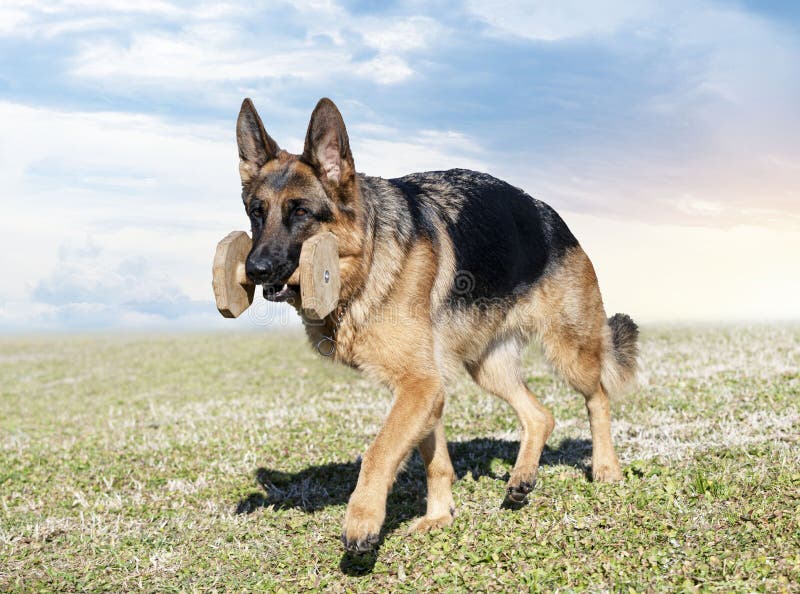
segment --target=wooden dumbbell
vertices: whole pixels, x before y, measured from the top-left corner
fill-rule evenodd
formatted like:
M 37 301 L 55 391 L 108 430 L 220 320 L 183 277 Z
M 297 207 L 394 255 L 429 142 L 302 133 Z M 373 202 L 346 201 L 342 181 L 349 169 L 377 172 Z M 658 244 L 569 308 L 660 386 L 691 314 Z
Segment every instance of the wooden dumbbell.
M 286 284 L 300 286 L 302 306 L 304 314 L 315 319 L 321 319 L 328 315 L 337 305 L 340 287 L 338 249 L 338 242 L 335 235 L 329 232 L 324 232 L 305 241 L 302 248 L 298 267 Z M 233 231 L 218 243 L 212 269 L 212 283 L 218 310 L 225 318 L 237 318 L 253 301 L 255 285 L 247 276 L 245 270 L 245 262 L 252 246 L 251 238 L 244 231 Z

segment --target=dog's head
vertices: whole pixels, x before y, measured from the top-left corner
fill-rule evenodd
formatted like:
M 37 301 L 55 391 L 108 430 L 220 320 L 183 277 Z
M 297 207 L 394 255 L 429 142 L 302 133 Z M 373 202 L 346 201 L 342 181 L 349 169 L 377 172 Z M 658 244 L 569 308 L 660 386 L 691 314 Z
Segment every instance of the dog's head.
M 268 134 L 251 100 L 244 99 L 237 121 L 237 137 L 243 202 L 251 224 L 253 246 L 246 260 L 246 274 L 257 284 L 263 285 L 265 298 L 281 301 L 297 296 L 298 287 L 286 285 L 298 265 L 303 242 L 328 227 L 341 214 L 348 211 L 356 197 L 357 189 L 355 169 L 346 129 L 341 114 L 332 101 L 322 98 L 311 115 L 302 155 L 295 155 L 282 150 Z

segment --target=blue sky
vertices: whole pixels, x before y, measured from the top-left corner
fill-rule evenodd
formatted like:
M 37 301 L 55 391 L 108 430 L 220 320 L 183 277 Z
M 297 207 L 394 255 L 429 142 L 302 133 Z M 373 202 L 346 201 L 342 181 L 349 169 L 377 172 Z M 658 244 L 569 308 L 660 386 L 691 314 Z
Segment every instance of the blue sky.
M 249 327 L 287 312 L 260 303 L 251 317 L 233 322 L 217 320 L 207 282 L 214 243 L 231 229 L 248 227 L 239 203 L 233 126 L 242 97 L 252 96 L 272 136 L 286 149 L 299 151 L 310 111 L 320 96 L 333 97 L 346 117 L 358 170 L 385 176 L 457 166 L 488 170 L 557 207 L 582 240 L 597 266 L 607 303 L 648 319 L 800 317 L 793 295 L 797 289 L 800 215 L 800 7 L 796 2 L 692 1 L 379 2 L 355 1 L 190 3 L 165 0 L 6 0 L 0 8 L 0 173 L 5 181 L 0 232 L 4 255 L 0 299 L 0 328 L 12 331 L 120 327 Z

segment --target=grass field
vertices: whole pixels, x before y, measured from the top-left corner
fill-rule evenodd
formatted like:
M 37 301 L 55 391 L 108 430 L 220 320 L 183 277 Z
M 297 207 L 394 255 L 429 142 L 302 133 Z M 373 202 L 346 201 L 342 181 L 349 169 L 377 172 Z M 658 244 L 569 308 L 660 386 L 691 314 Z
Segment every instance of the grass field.
M 448 437 L 458 477 L 454 487 L 458 515 L 452 528 L 422 536 L 405 534 L 410 521 L 424 511 L 424 473 L 416 453 L 390 494 L 385 537 L 376 556 L 344 557 L 339 537 L 347 497 L 357 478 L 358 458 L 377 431 L 392 401 L 389 394 L 346 369 L 315 357 L 299 335 L 278 334 L 6 338 L 0 341 L 0 591 L 30 590 L 265 591 L 555 591 L 800 591 L 800 327 L 796 327 L 644 328 L 642 340 L 642 387 L 613 402 L 614 434 L 626 478 L 620 485 L 594 484 L 586 478 L 590 453 L 588 423 L 581 397 L 553 379 L 534 348 L 525 358 L 529 384 L 558 419 L 529 506 L 517 511 L 501 509 L 506 477 L 517 451 L 517 422 L 511 410 L 463 378 L 452 389 L 446 411 Z

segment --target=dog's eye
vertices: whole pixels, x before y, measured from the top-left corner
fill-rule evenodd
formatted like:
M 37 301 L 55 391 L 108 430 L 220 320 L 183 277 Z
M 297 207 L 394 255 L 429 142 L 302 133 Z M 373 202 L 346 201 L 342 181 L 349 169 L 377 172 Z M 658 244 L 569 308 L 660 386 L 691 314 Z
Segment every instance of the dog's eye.
M 303 217 L 307 215 L 309 213 L 308 212 L 305 208 L 299 207 L 294 210 L 294 214 L 299 217 Z

